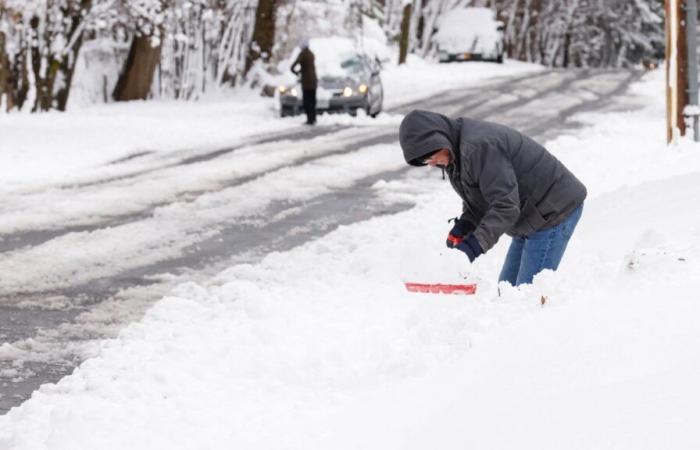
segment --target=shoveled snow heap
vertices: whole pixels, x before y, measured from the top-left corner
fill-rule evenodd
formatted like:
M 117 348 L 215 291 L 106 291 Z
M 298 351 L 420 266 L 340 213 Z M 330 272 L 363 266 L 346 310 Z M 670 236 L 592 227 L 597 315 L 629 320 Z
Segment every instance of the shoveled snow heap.
M 460 209 L 457 197 L 435 172 L 415 169 L 403 180 L 374 186 L 387 198 L 416 198 L 419 206 L 407 212 L 341 228 L 322 238 L 285 253 L 273 253 L 259 264 L 234 266 L 204 285 L 184 284 L 154 306 L 141 322 L 131 325 L 115 340 L 104 342 L 101 352 L 56 385 L 45 385 L 29 400 L 0 419 L 0 449 L 298 449 L 466 449 L 694 449 L 700 447 L 700 435 L 693 431 L 700 413 L 700 325 L 700 212 L 700 147 L 687 141 L 669 148 L 663 142 L 662 79 L 658 72 L 634 88 L 634 96 L 650 106 L 639 112 L 586 115 L 576 119 L 590 123 L 585 131 L 547 144 L 590 188 L 583 217 L 559 273 L 542 273 L 532 286 L 496 294 L 495 279 L 507 245 L 506 239 L 469 269 L 471 277 L 480 280 L 479 293 L 472 297 L 408 294 L 401 285 L 406 266 L 448 258 L 459 266 L 465 262 L 442 249 L 448 218 Z M 401 156 L 398 146 L 377 149 Z M 548 295 L 547 305 L 540 306 L 540 294 Z

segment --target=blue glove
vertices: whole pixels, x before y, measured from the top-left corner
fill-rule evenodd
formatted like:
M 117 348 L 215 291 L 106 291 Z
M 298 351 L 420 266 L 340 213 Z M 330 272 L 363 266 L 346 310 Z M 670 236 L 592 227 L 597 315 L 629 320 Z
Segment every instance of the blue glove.
M 465 253 L 471 262 L 484 253 L 482 248 L 477 240 L 473 234 L 471 234 L 466 238 L 464 239 L 455 247 L 459 250 Z
M 448 248 L 453 248 L 463 241 L 464 236 L 474 231 L 475 228 L 472 223 L 465 219 L 455 218 L 449 220 L 454 220 L 454 225 L 447 237 L 446 244 Z

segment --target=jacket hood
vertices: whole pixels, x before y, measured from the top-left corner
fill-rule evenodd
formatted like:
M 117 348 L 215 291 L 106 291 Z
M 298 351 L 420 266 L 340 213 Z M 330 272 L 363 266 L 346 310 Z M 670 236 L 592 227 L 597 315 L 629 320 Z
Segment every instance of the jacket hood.
M 405 160 L 409 165 L 420 166 L 425 165 L 422 161 L 425 157 L 439 149 L 448 148 L 454 157 L 459 146 L 459 137 L 460 127 L 458 122 L 441 114 L 422 110 L 412 110 L 403 120 L 400 126 L 399 137 Z

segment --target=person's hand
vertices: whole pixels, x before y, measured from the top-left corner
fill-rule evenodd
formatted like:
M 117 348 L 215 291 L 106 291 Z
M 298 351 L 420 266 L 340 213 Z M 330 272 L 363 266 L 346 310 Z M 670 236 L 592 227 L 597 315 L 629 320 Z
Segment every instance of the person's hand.
M 464 239 L 458 244 L 454 247 L 465 253 L 471 262 L 484 253 L 482 248 L 478 241 L 472 233 Z
M 475 228 L 470 222 L 464 219 L 454 218 L 454 225 L 450 231 L 446 240 L 446 244 L 448 248 L 453 248 L 463 241 L 464 236 L 472 232 Z

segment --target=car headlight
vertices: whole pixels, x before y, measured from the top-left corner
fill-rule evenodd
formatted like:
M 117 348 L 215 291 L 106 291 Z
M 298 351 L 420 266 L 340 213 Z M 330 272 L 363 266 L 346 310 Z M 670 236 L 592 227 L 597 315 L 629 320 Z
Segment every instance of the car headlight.
M 281 85 L 277 88 L 280 94 L 280 96 L 287 96 L 298 97 L 298 91 L 295 87 L 289 88 L 287 86 Z
M 353 89 L 349 87 L 345 87 L 342 92 L 342 95 L 345 97 L 349 97 L 353 95 Z
M 358 92 L 361 94 L 363 94 L 367 93 L 368 89 L 368 87 L 367 85 L 363 83 L 364 84 L 360 84 L 358 88 Z

